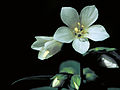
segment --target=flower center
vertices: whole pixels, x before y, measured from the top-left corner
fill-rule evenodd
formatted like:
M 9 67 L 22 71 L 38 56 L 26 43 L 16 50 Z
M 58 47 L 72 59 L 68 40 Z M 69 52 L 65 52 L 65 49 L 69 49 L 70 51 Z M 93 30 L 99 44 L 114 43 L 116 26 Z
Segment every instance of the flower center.
M 83 25 L 82 25 L 78 22 L 76 26 L 77 27 L 75 27 L 73 32 L 76 38 L 83 38 L 84 36 L 87 32 L 84 27 Z

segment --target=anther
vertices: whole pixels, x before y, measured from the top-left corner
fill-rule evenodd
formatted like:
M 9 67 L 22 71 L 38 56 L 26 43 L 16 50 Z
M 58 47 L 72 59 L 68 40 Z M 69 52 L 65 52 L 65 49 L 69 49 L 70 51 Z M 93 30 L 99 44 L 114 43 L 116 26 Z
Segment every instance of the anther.
M 82 28 L 85 26 L 81 25 Z
M 80 26 L 80 25 L 79 21 L 77 24 Z
M 82 31 L 84 27 L 83 24 L 82 26 L 81 24 L 80 31 Z
M 78 32 L 79 31 L 77 27 L 74 28 L 75 32 Z
M 77 34 L 78 33 L 74 33 L 76 37 Z
M 82 29 L 84 28 L 80 28 L 80 31 L 84 30 Z
M 81 34 L 78 34 L 78 37 L 81 37 Z

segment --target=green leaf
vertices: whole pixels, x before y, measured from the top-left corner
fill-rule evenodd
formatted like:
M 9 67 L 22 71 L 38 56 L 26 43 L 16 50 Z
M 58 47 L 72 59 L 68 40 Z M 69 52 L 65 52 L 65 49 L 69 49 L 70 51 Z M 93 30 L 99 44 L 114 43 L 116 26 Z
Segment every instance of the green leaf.
M 30 89 L 31 90 L 58 90 L 58 88 L 54 88 L 46 86 L 47 87 L 42 87 Z
M 81 77 L 78 75 L 73 75 L 71 79 L 71 81 L 70 86 L 75 89 L 79 90 L 79 89 L 81 82 Z
M 105 50 L 107 52 L 111 51 L 115 51 L 116 49 L 117 48 L 113 48 L 103 47 L 96 47 L 89 50 L 89 51 L 82 55 L 84 56 L 88 54 L 93 51 L 94 52 L 102 51 Z
M 60 90 L 67 90 L 69 89 L 63 88 Z
M 109 88 L 106 90 L 120 90 L 120 88 Z
M 63 88 L 60 90 L 76 90 L 70 87 L 68 88 L 70 89 Z
M 79 76 L 80 72 L 80 63 L 74 60 L 68 60 L 64 62 L 60 65 L 59 71 L 62 72 L 73 74 L 78 74 Z

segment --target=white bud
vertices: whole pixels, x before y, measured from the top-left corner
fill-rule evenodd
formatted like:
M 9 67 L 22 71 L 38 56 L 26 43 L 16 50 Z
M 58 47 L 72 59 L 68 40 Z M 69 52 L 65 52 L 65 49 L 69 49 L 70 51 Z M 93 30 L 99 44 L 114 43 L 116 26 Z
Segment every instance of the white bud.
M 61 83 L 60 80 L 59 81 L 57 77 L 53 80 L 52 85 L 52 87 L 59 87 Z

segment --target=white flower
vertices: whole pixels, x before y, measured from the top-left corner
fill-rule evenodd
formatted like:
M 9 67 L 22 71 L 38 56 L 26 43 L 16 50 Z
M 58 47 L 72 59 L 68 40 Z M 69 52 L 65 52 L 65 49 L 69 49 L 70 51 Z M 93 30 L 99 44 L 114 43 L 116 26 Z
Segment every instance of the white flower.
M 63 26 L 61 27 L 57 29 L 57 30 L 54 35 L 54 39 L 61 42 L 65 43 L 69 43 L 73 41 L 72 45 L 75 50 L 76 51 L 82 54 L 83 54 L 89 49 L 90 45 L 89 40 L 88 42 L 88 38 L 94 41 L 102 41 L 108 38 L 109 36 L 109 35 L 106 31 L 104 27 L 101 25 L 91 25 L 97 20 L 98 16 L 98 11 L 96 7 L 94 6 L 96 5 L 91 5 L 93 6 L 87 6 L 85 7 L 81 10 L 80 17 L 78 13 L 74 8 L 70 7 L 63 7 L 61 10 L 61 18 L 63 22 L 64 23 L 69 27 Z
M 31 46 L 32 49 L 37 50 L 39 51 L 38 58 L 42 60 L 47 59 L 51 57 L 60 51 L 63 44 L 62 43 L 57 41 L 52 38 L 54 37 L 42 36 L 36 36 L 36 38 L 35 36 L 36 40 Z

